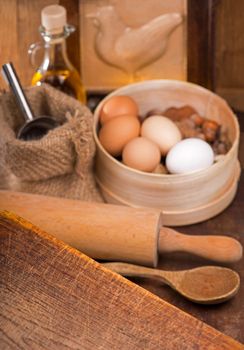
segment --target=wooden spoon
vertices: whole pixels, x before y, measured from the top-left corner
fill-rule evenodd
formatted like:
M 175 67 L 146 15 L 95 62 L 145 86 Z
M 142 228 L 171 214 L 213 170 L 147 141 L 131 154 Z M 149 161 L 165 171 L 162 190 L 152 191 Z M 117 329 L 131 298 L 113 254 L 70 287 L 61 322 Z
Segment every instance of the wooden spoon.
M 196 303 L 207 304 L 215 304 L 223 302 L 233 297 L 238 291 L 240 284 L 240 277 L 236 272 L 228 268 L 213 266 L 205 266 L 187 270 L 177 271 L 167 271 L 124 263 L 116 263 L 104 263 L 103 265 L 107 268 L 115 272 L 125 276 L 136 277 L 147 277 L 156 279 L 161 281 L 168 285 L 188 299 Z

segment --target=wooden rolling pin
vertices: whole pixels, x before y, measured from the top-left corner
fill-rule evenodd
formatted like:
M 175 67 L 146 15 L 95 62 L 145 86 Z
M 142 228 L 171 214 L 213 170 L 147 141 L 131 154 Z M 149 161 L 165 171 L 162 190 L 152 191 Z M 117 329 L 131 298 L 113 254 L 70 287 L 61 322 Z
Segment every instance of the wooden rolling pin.
M 95 259 L 123 261 L 156 266 L 159 253 L 179 251 L 188 252 L 209 259 L 226 263 L 238 261 L 242 255 L 242 247 L 238 241 L 226 236 L 190 236 L 179 233 L 172 229 L 161 226 L 163 217 L 159 210 L 147 208 L 132 208 L 124 206 L 85 202 L 74 200 L 18 192 L 0 191 L 0 210 L 12 211 L 60 239 Z

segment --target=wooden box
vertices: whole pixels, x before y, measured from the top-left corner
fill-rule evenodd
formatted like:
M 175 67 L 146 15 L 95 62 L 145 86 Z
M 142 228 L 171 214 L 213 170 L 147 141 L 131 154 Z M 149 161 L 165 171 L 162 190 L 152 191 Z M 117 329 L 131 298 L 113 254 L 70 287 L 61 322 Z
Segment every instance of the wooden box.
M 240 173 L 240 167 L 238 159 L 239 127 L 236 117 L 225 101 L 221 98 L 208 90 L 197 85 L 185 82 L 170 80 L 152 80 L 139 83 L 131 84 L 121 88 L 108 95 L 97 107 L 94 116 L 94 136 L 97 147 L 96 170 L 96 178 L 106 202 L 127 205 L 134 207 L 149 207 L 160 208 L 164 214 L 164 224 L 174 226 L 191 224 L 205 220 L 216 215 L 226 208 L 234 198 Z M 150 110 L 156 108 L 163 110 L 173 106 L 180 107 L 187 104 L 195 108 L 200 115 L 218 122 L 228 131 L 228 136 L 232 145 L 228 153 L 207 169 L 195 172 L 180 175 L 147 173 L 135 170 L 126 166 L 108 154 L 101 145 L 97 136 L 99 114 L 104 101 L 115 95 L 128 95 L 135 99 L 139 106 L 139 114 L 143 115 Z

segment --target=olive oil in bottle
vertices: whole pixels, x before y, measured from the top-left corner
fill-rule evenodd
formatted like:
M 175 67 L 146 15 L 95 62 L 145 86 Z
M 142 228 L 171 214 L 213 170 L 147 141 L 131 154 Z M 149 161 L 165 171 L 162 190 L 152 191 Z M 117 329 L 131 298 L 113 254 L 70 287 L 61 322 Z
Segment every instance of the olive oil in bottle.
M 35 73 L 32 79 L 32 85 L 40 85 L 43 83 L 47 83 L 60 90 L 76 98 L 82 103 L 86 103 L 86 95 L 83 83 L 78 72 L 71 63 L 67 55 L 66 44 L 66 39 L 70 34 L 74 32 L 74 27 L 66 24 L 66 11 L 64 7 L 57 5 L 52 5 L 44 8 L 41 13 L 42 25 L 39 29 L 44 41 L 44 56 L 43 61 Z M 41 44 L 32 44 L 29 51 L 33 62 L 35 51 L 40 48 Z

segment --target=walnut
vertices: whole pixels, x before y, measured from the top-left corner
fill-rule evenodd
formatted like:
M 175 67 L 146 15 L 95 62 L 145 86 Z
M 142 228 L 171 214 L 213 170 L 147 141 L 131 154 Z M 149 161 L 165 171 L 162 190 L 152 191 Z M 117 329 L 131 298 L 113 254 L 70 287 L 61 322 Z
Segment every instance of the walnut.
M 179 121 L 183 119 L 188 118 L 193 114 L 195 114 L 197 113 L 195 109 L 193 107 L 186 105 L 184 106 L 179 108 L 173 107 L 169 108 L 166 110 L 165 110 L 163 115 L 169 118 L 173 121 Z

